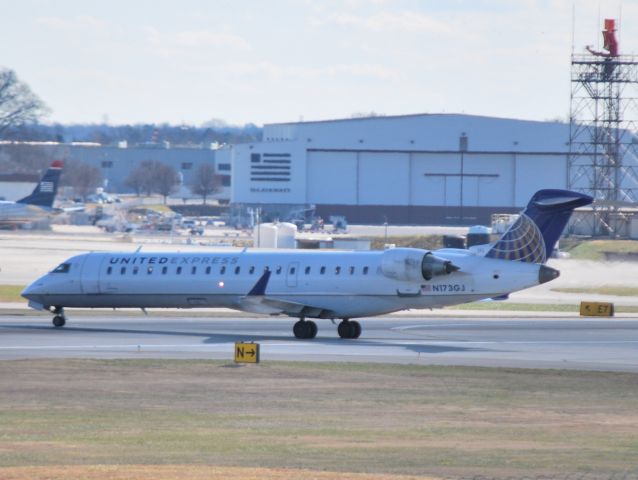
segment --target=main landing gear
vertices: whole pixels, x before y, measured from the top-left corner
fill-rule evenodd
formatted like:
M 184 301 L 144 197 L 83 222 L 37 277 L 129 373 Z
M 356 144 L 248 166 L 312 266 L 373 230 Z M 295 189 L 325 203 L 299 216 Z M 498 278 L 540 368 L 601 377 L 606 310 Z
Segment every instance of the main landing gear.
M 312 321 L 306 320 L 303 317 L 293 325 L 293 332 L 296 338 L 301 339 L 312 339 L 316 337 L 318 329 L 316 323 Z M 356 339 L 361 335 L 362 329 L 358 321 L 351 321 L 348 319 L 344 319 L 338 326 L 338 333 L 341 338 L 346 339 Z
M 312 321 L 306 321 L 303 317 L 293 325 L 293 332 L 296 338 L 303 339 L 311 339 L 316 337 L 318 329 L 316 323 Z
M 341 338 L 346 339 L 354 339 L 358 338 L 361 334 L 362 330 L 361 325 L 356 321 L 351 321 L 347 319 L 343 319 L 343 320 L 338 326 L 338 333 Z
M 64 314 L 64 308 L 59 306 L 57 306 L 50 309 L 54 316 L 52 320 L 53 325 L 57 328 L 63 327 L 64 326 L 66 322 L 66 318 Z

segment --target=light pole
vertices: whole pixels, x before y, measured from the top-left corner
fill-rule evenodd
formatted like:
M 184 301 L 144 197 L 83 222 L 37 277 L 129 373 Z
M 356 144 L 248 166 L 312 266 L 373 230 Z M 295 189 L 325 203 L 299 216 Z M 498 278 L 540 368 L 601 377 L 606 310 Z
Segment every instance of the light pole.
M 387 216 L 384 216 L 384 227 L 385 231 L 384 238 L 384 245 L 387 246 L 388 240 L 388 223 Z
M 464 191 L 464 154 L 468 148 L 468 138 L 465 132 L 463 132 L 459 138 L 460 164 L 460 206 L 459 219 L 460 223 L 463 223 L 464 211 L 463 213 L 464 201 L 464 197 L 463 199 Z
M 257 247 L 260 248 L 261 246 L 260 237 L 260 233 L 261 213 L 261 209 L 262 208 L 258 207 L 255 210 L 256 221 L 257 227 Z

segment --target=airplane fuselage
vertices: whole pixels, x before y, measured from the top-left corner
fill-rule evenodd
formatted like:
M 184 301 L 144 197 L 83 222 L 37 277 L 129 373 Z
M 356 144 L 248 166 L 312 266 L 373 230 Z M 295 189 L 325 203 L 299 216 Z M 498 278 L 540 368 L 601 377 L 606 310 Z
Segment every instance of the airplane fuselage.
M 536 264 L 484 258 L 472 255 L 465 251 L 441 250 L 433 252 L 437 257 L 453 263 L 459 269 L 450 273 L 440 273 L 427 280 L 409 272 L 410 255 L 425 256 L 428 251 L 413 249 L 394 249 L 384 251 L 364 252 L 262 251 L 214 251 L 197 253 L 127 252 L 90 253 L 72 257 L 59 267 L 32 283 L 23 293 L 33 306 L 47 308 L 60 305 L 66 307 L 165 308 L 224 307 L 256 312 L 315 318 L 350 318 L 375 315 L 406 309 L 439 307 L 495 297 L 533 286 L 548 280 L 546 267 Z M 246 295 L 268 269 L 270 273 L 262 303 Z M 387 263 L 391 254 L 398 259 L 394 264 Z
M 520 216 L 496 242 L 482 255 L 467 250 L 443 249 L 433 251 L 411 248 L 394 248 L 373 252 L 228 250 L 191 253 L 127 252 L 90 253 L 72 257 L 27 287 L 22 294 L 33 308 L 48 309 L 54 314 L 53 325 L 60 328 L 66 324 L 65 307 L 162 308 L 225 307 L 262 314 L 281 314 L 300 318 L 293 326 L 294 337 L 302 339 L 316 338 L 318 327 L 310 318 L 343 319 L 337 328 L 339 336 L 346 339 L 358 339 L 362 331 L 360 323 L 352 318 L 377 315 L 401 310 L 440 307 L 485 299 L 502 298 L 510 293 L 553 280 L 560 272 L 544 265 L 574 209 L 591 203 L 593 199 L 581 193 L 546 188 L 535 193 Z
M 0 224 L 19 224 L 32 222 L 42 220 L 49 217 L 55 213 L 53 209 L 49 207 L 34 205 L 20 203 L 8 201 L 0 201 Z

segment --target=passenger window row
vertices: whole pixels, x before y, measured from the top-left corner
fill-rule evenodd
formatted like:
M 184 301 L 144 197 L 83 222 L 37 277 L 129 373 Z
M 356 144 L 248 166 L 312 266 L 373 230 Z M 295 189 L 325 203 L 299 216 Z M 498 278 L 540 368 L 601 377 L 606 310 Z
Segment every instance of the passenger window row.
M 141 266 L 132 266 L 130 272 L 134 275 L 140 274 Z M 147 266 L 144 270 L 148 275 L 153 274 L 156 269 L 156 266 Z M 207 266 L 199 270 L 208 275 L 212 273 L 212 266 Z M 163 276 L 168 273 L 168 266 L 162 266 L 160 270 L 159 266 L 157 269 Z M 341 266 L 334 266 L 334 275 L 340 275 L 342 270 Z M 120 275 L 125 275 L 127 272 L 127 266 L 122 266 L 119 270 Z M 179 275 L 183 273 L 183 266 L 176 266 L 175 273 Z M 114 270 L 113 266 L 108 266 L 106 272 L 107 276 L 113 274 Z M 197 266 L 190 266 L 190 274 L 197 274 L 198 270 Z M 233 270 L 235 275 L 241 274 L 241 266 L 235 266 Z M 277 266 L 274 271 L 276 275 L 280 275 L 283 270 L 282 266 Z M 349 266 L 348 273 L 353 276 L 356 272 L 355 266 Z M 218 273 L 222 275 L 226 274 L 227 266 L 221 266 Z M 251 275 L 255 274 L 256 266 L 250 266 L 247 272 Z M 321 266 L 318 272 L 322 275 L 326 274 L 327 266 Z M 368 265 L 361 268 L 362 275 L 367 275 L 369 271 Z M 306 266 L 304 270 L 305 275 L 310 275 L 312 270 L 310 266 Z M 296 272 L 296 267 L 290 267 L 289 274 L 293 276 Z M 264 267 L 264 271 L 270 270 L 270 267 Z

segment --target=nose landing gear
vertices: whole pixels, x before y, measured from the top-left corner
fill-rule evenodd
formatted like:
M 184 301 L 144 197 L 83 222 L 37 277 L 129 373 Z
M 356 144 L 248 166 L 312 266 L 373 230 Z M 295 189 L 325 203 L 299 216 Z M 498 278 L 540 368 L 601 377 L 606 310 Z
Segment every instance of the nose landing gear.
M 51 312 L 55 314 L 52 320 L 53 325 L 57 328 L 63 327 L 64 326 L 66 322 L 66 318 L 64 314 L 64 308 L 59 306 L 58 306 L 51 308 Z

